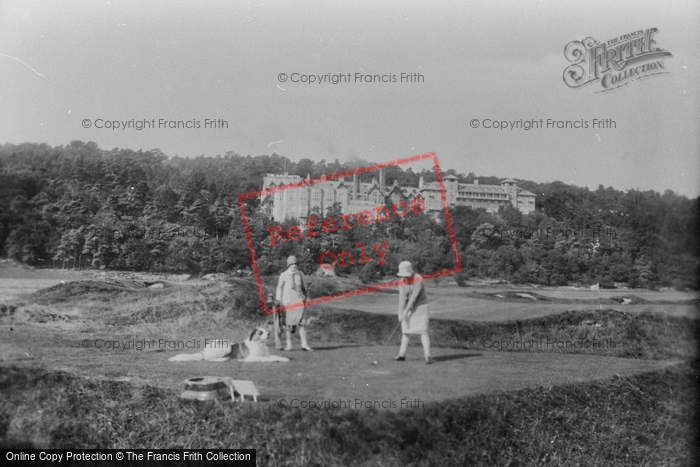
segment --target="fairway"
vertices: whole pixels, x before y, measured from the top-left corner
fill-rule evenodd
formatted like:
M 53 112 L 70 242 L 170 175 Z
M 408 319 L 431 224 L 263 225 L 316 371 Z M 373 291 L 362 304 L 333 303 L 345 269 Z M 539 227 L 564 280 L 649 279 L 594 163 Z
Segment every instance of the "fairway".
M 75 340 L 63 338 L 22 326 L 10 331 L 0 328 L 0 339 L 16 348 L 26 349 L 35 359 L 0 363 L 65 371 L 79 376 L 101 379 L 105 378 L 171 389 L 175 398 L 184 387 L 183 380 L 199 376 L 227 376 L 236 379 L 253 381 L 261 393 L 260 401 L 278 404 L 280 400 L 293 401 L 352 401 L 350 408 L 362 409 L 365 400 L 382 408 L 403 408 L 391 405 L 391 401 L 416 400 L 424 404 L 479 394 L 484 394 L 542 386 L 546 387 L 633 374 L 662 369 L 678 362 L 665 360 L 645 360 L 586 355 L 529 352 L 480 351 L 440 348 L 433 349 L 434 365 L 424 365 L 421 346 L 410 346 L 406 362 L 394 362 L 397 346 L 367 346 L 315 343 L 316 351 L 312 353 L 299 351 L 285 352 L 272 350 L 273 354 L 289 357 L 290 363 L 190 362 L 167 362 L 176 352 L 155 352 L 146 350 L 106 351 L 80 348 L 79 334 L 74 336 Z
M 432 317 L 441 319 L 482 321 L 491 322 L 534 318 L 564 312 L 568 310 L 595 310 L 603 308 L 632 313 L 661 313 L 668 316 L 685 316 L 691 318 L 700 318 L 700 311 L 696 294 L 672 291 L 666 292 L 627 290 L 609 290 L 601 292 L 601 301 L 615 297 L 638 296 L 652 303 L 622 305 L 605 302 L 601 307 L 597 292 L 577 290 L 571 290 L 567 288 L 533 289 L 514 286 L 495 288 L 459 288 L 455 286 L 445 286 L 435 287 L 428 285 L 427 289 Z M 397 295 L 385 292 L 373 292 L 330 301 L 324 305 L 332 308 L 360 310 L 375 313 L 396 315 L 397 311 Z M 508 292 L 534 293 L 547 297 L 546 301 L 523 298 L 515 300 L 497 297 Z

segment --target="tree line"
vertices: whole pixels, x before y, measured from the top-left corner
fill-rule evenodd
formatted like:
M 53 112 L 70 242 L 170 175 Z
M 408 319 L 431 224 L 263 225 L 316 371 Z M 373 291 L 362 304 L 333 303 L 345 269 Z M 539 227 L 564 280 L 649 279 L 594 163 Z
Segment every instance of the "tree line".
M 347 163 L 305 160 L 294 162 L 280 155 L 244 156 L 231 152 L 215 157 L 169 157 L 158 150 L 101 149 L 93 142 L 74 141 L 67 145 L 54 147 L 44 144 L 0 145 L 0 256 L 38 267 L 89 268 L 200 274 L 251 269 L 251 261 L 237 199 L 242 194 L 261 190 L 264 174 L 287 172 L 311 179 L 371 164 L 365 161 Z M 698 198 L 690 199 L 668 190 L 662 194 L 653 191 L 621 190 L 600 186 L 596 191 L 555 181 L 547 184 L 518 179 L 518 186 L 536 194 L 536 211 L 525 215 L 510 206 L 493 213 L 458 205 L 450 210 L 463 271 L 457 281 L 475 277 L 496 278 L 518 283 L 553 285 L 600 283 L 603 287 L 620 281 L 631 286 L 697 288 L 698 266 Z M 357 248 L 356 244 L 389 244 L 383 264 L 372 262 L 347 265 L 341 272 L 357 274 L 366 282 L 395 272 L 400 261 L 408 258 L 422 273 L 454 268 L 454 258 L 444 218 L 418 214 L 375 223 L 369 228 L 332 232 L 271 248 L 268 227 L 300 225 L 297 219 L 274 223 L 267 214 L 264 200 L 252 199 L 245 205 L 261 273 L 274 275 L 284 268 L 287 255 L 297 254 L 306 273 L 316 272 L 323 252 L 337 253 Z M 434 172 L 389 167 L 386 171 L 386 184 L 417 186 L 420 175 L 428 182 L 436 180 Z M 498 184 L 501 179 L 449 171 L 463 183 Z M 338 217 L 341 213 L 336 205 L 319 217 Z

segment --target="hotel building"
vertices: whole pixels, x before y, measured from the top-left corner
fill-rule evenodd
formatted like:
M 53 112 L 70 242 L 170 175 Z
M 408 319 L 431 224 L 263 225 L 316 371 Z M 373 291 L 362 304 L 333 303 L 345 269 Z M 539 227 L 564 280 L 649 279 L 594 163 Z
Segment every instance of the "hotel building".
M 435 214 L 443 210 L 442 200 L 437 182 L 425 183 L 420 176 L 419 187 L 399 186 L 396 181 L 387 187 L 384 180 L 385 174 L 383 170 L 379 170 L 379 177 L 374 177 L 371 182 L 361 182 L 355 174 L 351 181 L 342 179 L 337 180 L 325 179 L 314 184 L 278 191 L 271 195 L 268 212 L 276 222 L 291 218 L 305 220 L 312 215 L 325 215 L 328 209 L 338 202 L 343 214 L 354 213 L 384 205 L 389 198 L 394 205 L 404 201 L 408 203 L 415 198 L 422 198 L 426 203 L 428 212 Z M 473 208 L 483 208 L 489 212 L 497 212 L 500 206 L 512 205 L 525 214 L 535 210 L 535 194 L 517 187 L 517 183 L 511 179 L 504 180 L 498 185 L 480 185 L 477 180 L 472 184 L 459 183 L 455 175 L 450 174 L 443 178 L 448 203 L 450 207 L 459 206 L 469 206 Z M 301 182 L 302 178 L 298 175 L 278 174 L 267 174 L 263 181 L 263 189 L 267 189 Z

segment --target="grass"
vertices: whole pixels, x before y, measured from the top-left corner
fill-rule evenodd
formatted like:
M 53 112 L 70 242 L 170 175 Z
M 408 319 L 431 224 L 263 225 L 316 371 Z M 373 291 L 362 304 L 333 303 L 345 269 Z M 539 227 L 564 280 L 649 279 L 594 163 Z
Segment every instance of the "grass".
M 547 346 L 525 348 L 517 347 L 511 351 L 578 353 L 633 358 L 687 358 L 696 356 L 700 330 L 697 321 L 681 317 L 670 317 L 651 313 L 631 314 L 622 313 L 613 310 L 571 311 L 560 314 L 531 319 L 496 323 L 443 320 L 430 320 L 431 345 L 437 347 L 451 347 L 486 350 L 493 349 L 494 343 L 509 343 L 527 341 L 544 342 L 548 339 L 559 342 L 590 342 L 590 346 L 586 348 Z M 316 316 L 310 327 L 310 332 L 321 340 L 364 345 L 375 345 L 386 342 L 397 323 L 395 316 L 380 315 L 351 310 L 323 308 Z M 396 332 L 391 343 L 398 345 L 400 338 Z M 592 346 L 593 342 L 615 343 L 610 345 Z
M 13 315 L 33 317 L 34 321 L 51 321 L 60 323 L 63 328 L 99 333 L 108 329 L 111 336 L 140 335 L 144 337 L 177 338 L 187 335 L 210 335 L 219 339 L 221 333 L 231 329 L 248 329 L 272 318 L 262 315 L 256 286 L 251 279 L 232 279 L 228 282 L 151 289 L 129 282 L 108 282 L 84 281 L 60 285 L 40 291 L 26 298 L 24 303 L 2 306 L 0 319 Z M 431 344 L 436 347 L 464 348 L 488 351 L 496 345 L 507 345 L 514 351 L 578 353 L 634 358 L 655 359 L 696 357 L 700 330 L 697 320 L 649 313 L 625 313 L 609 310 L 572 311 L 531 319 L 500 322 L 478 322 L 459 320 L 431 320 Z M 366 345 L 382 345 L 389 338 L 397 323 L 395 316 L 317 306 L 309 308 L 310 318 L 309 332 L 314 341 Z M 353 285 L 324 278 L 315 278 L 311 289 L 312 297 L 338 293 Z M 517 347 L 518 342 L 544 342 L 548 339 L 562 343 L 589 343 L 588 347 L 561 346 Z M 398 332 L 393 335 L 391 345 L 398 345 L 400 336 Z M 270 290 L 274 278 L 267 278 L 266 289 Z M 606 344 L 593 346 L 594 342 Z
M 0 366 L 0 448 L 256 448 L 260 465 L 471 465 L 693 465 L 697 449 L 698 364 L 697 359 L 698 325 L 694 320 L 647 313 L 627 314 L 611 310 L 575 311 L 533 319 L 495 323 L 431 320 L 432 346 L 465 348 L 470 341 L 556 340 L 609 339 L 617 343 L 615 348 L 529 350 L 569 353 L 586 353 L 633 358 L 680 358 L 686 361 L 665 371 L 550 388 L 539 388 L 456 399 L 428 405 L 424 409 L 396 411 L 282 409 L 273 404 L 237 404 L 179 400 L 176 392 L 152 386 L 86 378 L 24 366 Z M 71 316 L 69 321 L 62 320 L 60 331 L 107 333 L 111 336 L 179 337 L 248 327 L 268 318 L 261 315 L 255 283 L 243 278 L 228 282 L 151 289 L 130 283 L 81 283 L 44 290 L 1 309 L 0 319 L 9 320 L 27 310 L 42 311 L 43 316 Z M 310 329 L 313 341 L 367 345 L 383 344 L 396 326 L 396 317 L 351 310 L 312 307 Z M 313 278 L 312 296 L 337 293 L 353 285 Z M 392 345 L 398 345 L 399 335 L 393 336 Z M 264 286 L 275 287 L 272 278 Z
M 685 363 L 664 371 L 580 384 L 471 397 L 427 405 L 425 409 L 388 412 L 323 409 L 311 411 L 281 409 L 272 404 L 233 404 L 179 400 L 175 393 L 150 386 L 137 387 L 123 382 L 84 379 L 58 372 L 12 367 L 0 369 L 0 448 L 256 448 L 260 465 L 386 465 L 468 465 L 472 466 L 543 465 L 692 465 L 697 451 L 698 365 Z

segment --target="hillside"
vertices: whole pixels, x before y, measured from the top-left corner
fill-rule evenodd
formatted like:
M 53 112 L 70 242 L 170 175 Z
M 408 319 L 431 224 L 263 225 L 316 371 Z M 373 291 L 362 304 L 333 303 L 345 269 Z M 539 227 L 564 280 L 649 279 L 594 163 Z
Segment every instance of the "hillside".
M 29 265 L 71 268 L 102 268 L 139 271 L 204 274 L 251 268 L 251 263 L 236 197 L 261 188 L 263 174 L 283 171 L 304 176 L 318 177 L 370 163 L 359 161 L 349 164 L 303 159 L 297 163 L 279 155 L 242 156 L 232 152 L 216 157 L 181 158 L 168 156 L 157 150 L 100 149 L 95 143 L 75 141 L 65 146 L 30 144 L 0 146 L 0 255 Z M 558 182 L 542 183 L 518 179 L 518 185 L 536 194 L 536 211 L 527 215 L 509 207 L 496 214 L 460 206 L 450 210 L 464 270 L 463 278 L 488 277 L 515 282 L 547 285 L 624 283 L 630 286 L 697 288 L 698 254 L 698 201 L 668 192 L 621 191 L 601 186 L 595 191 Z M 302 257 L 306 272 L 316 271 L 324 247 L 331 243 L 337 251 L 353 247 L 358 241 L 392 240 L 386 264 L 349 267 L 345 272 L 358 274 L 365 280 L 392 273 L 401 259 L 411 259 L 420 271 L 427 272 L 455 266 L 445 224 L 425 217 L 408 217 L 378 224 L 366 239 L 343 232 L 269 251 L 263 245 L 271 221 L 257 211 L 258 199 L 247 206 L 262 273 L 274 273 L 284 267 L 284 258 L 291 253 Z M 421 174 L 427 182 L 434 180 L 434 173 L 388 168 L 386 175 L 387 184 L 416 185 Z M 498 177 L 478 177 L 446 168 L 444 175 L 453 173 L 463 182 L 497 183 Z

